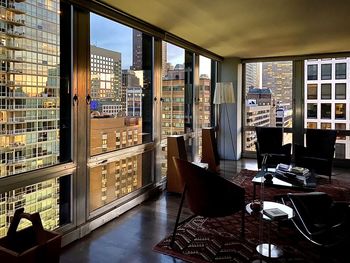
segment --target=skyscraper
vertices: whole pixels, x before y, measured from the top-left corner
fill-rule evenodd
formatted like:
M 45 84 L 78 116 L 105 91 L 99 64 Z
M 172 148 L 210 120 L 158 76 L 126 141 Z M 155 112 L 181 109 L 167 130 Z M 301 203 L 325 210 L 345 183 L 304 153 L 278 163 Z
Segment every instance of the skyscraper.
M 59 1 L 54 0 L 45 4 L 41 1 L 23 1 L 5 0 L 0 2 L 0 59 L 1 63 L 0 74 L 1 78 L 0 85 L 0 176 L 3 177 L 57 164 L 59 160 L 59 134 L 60 102 L 59 97 L 60 91 L 59 58 L 60 34 Z M 58 179 L 52 179 L 47 181 L 13 190 L 0 195 L 0 236 L 4 235 L 15 210 L 23 206 L 27 212 L 39 211 L 45 227 L 52 229 L 59 225 L 59 186 Z
M 281 104 L 285 105 L 289 105 L 288 109 L 292 107 L 292 61 L 280 61 L 278 62 L 262 62 L 262 86 L 271 89 L 276 105 Z
M 246 89 L 250 88 L 251 87 L 260 87 L 260 64 L 262 63 L 247 63 L 245 69 L 245 77 Z
M 135 70 L 141 70 L 142 68 L 143 55 L 142 50 L 142 32 L 135 29 L 133 29 L 133 60 L 132 69 Z

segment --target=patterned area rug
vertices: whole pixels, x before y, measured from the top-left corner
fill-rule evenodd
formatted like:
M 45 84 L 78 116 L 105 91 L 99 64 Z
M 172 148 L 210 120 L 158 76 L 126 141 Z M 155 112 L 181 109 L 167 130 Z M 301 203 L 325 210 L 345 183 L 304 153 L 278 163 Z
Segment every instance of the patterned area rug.
M 173 256 L 188 262 L 239 262 L 243 263 L 250 262 L 261 258 L 256 249 L 257 244 L 267 242 L 268 234 L 267 235 L 268 223 L 260 220 L 258 217 L 247 214 L 245 220 L 245 236 L 243 240 L 240 236 L 241 213 L 238 213 L 232 216 L 212 219 L 200 217 L 196 217 L 178 228 L 174 248 L 169 247 L 171 236 L 168 236 L 155 246 L 154 250 L 161 253 Z M 345 253 L 346 249 L 339 248 L 335 250 L 322 251 L 300 236 L 300 235 L 291 223 L 287 221 L 282 224 L 277 225 L 277 222 L 272 223 L 270 229 L 270 239 L 272 243 L 278 245 L 283 251 L 283 257 L 273 260 L 273 262 L 328 262 L 332 263 L 339 262 L 350 262 L 350 256 Z M 334 178 L 330 184 L 327 179 L 318 179 L 317 191 L 323 191 L 328 193 L 336 200 L 350 200 L 350 188 L 343 185 Z M 257 171 L 243 170 L 232 180 L 246 188 L 246 201 L 248 202 L 252 199 L 253 189 L 251 181 Z M 275 195 L 279 195 L 289 192 L 294 192 L 293 189 L 287 189 L 265 188 L 265 200 L 273 200 Z

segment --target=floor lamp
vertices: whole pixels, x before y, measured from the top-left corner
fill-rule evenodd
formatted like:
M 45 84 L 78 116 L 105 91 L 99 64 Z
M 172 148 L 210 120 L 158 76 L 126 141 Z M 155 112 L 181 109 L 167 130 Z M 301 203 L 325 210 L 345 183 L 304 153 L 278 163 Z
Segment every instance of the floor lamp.
M 221 116 L 220 105 L 223 105 L 224 111 L 226 112 L 226 116 L 228 123 L 230 136 L 232 145 L 233 155 L 234 159 L 236 159 L 235 149 L 233 141 L 232 132 L 231 128 L 229 115 L 228 113 L 227 104 L 231 104 L 235 103 L 235 99 L 233 87 L 233 83 L 231 82 L 218 82 L 215 89 L 214 94 L 213 102 L 216 106 L 216 117 L 217 121 L 216 123 L 219 129 L 220 129 L 220 122 Z M 224 143 L 224 148 L 223 155 L 225 156 L 226 152 L 225 151 L 225 147 L 226 143 Z M 220 142 L 220 149 L 221 147 L 221 140 Z

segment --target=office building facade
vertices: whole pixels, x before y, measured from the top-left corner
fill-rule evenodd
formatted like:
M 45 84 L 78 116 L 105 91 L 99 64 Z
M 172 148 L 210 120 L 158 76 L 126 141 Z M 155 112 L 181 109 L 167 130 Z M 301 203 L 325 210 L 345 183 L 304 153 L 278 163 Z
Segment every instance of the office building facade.
M 102 113 L 107 114 L 110 107 L 105 106 L 112 106 L 121 114 L 126 113 L 126 90 L 122 83 L 121 54 L 122 53 L 90 45 L 91 61 L 91 95 L 92 101 L 91 108 Z M 103 108 L 108 111 L 103 112 Z
M 339 58 L 337 59 L 327 59 L 309 60 L 305 61 L 305 113 L 305 127 L 309 128 L 322 129 L 350 130 L 350 73 L 350 58 Z M 341 159 L 350 159 L 350 141 L 349 136 L 338 135 L 336 145 L 335 157 Z
M 59 69 L 60 51 L 59 1 L 18 1 L 6 0 L 0 2 L 0 57 L 1 65 L 0 74 L 1 78 L 0 85 L 0 176 L 5 177 L 53 165 L 59 163 L 60 153 L 60 129 L 59 125 L 60 111 L 60 73 Z M 58 227 L 59 223 L 59 198 L 60 186 L 57 178 L 2 193 L 0 197 L 0 236 L 4 236 L 16 209 L 24 207 L 27 212 L 40 212 L 44 227 L 51 229 Z M 21 223 L 21 229 L 27 223 Z

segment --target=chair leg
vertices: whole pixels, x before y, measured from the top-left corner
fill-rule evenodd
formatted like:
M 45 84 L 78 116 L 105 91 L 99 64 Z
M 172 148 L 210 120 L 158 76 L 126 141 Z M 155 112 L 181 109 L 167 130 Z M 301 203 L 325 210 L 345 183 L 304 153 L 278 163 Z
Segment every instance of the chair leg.
M 243 207 L 241 213 L 242 213 L 241 216 L 241 238 L 243 238 L 244 240 L 245 234 L 245 206 L 243 203 Z
M 185 199 L 186 189 L 187 191 L 186 185 L 185 185 L 182 195 L 179 208 L 177 215 L 177 216 L 173 232 L 170 244 L 170 247 L 174 247 L 173 246 L 175 239 L 176 231 L 179 224 L 179 222 L 180 218 L 183 205 L 184 199 Z

